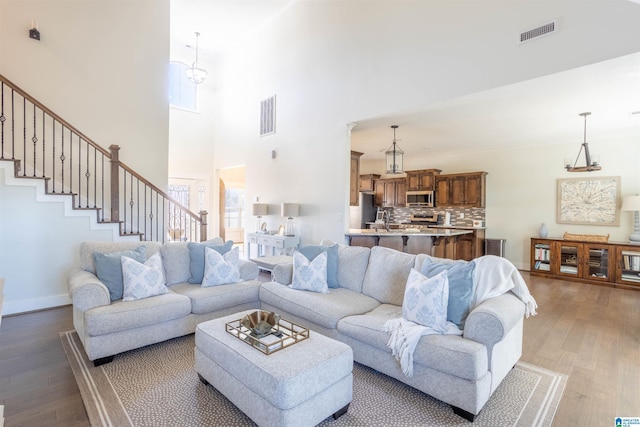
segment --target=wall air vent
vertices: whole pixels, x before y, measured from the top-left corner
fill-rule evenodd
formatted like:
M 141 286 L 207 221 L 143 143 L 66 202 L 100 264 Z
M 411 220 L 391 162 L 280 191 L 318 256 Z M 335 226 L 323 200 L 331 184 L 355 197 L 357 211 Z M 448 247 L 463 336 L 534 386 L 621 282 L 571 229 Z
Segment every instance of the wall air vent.
M 276 105 L 276 97 L 274 94 L 272 97 L 265 99 L 260 102 L 260 136 L 271 134 L 275 133 Z
M 553 21 L 529 30 L 523 32 L 519 34 L 518 39 L 518 43 L 524 43 L 545 35 L 551 34 L 557 31 L 558 27 L 557 21 Z

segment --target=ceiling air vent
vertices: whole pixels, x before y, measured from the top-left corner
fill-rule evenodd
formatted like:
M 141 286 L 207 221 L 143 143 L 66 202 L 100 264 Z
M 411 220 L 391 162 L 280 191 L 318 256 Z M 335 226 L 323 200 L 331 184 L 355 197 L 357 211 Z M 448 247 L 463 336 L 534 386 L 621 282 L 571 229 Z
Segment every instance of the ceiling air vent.
M 260 136 L 271 134 L 275 133 L 275 121 L 276 97 L 274 94 L 272 97 L 265 99 L 260 102 Z
M 519 38 L 518 42 L 521 44 L 539 37 L 546 35 L 551 34 L 557 31 L 557 21 L 552 21 L 536 28 L 525 31 L 519 34 Z

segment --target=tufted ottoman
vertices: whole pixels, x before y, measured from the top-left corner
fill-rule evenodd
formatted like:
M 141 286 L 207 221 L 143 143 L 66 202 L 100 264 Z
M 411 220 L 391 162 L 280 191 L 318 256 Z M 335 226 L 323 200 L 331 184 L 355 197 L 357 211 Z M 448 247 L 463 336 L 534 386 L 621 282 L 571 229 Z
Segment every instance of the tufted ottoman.
M 352 379 L 353 353 L 349 346 L 312 331 L 306 340 L 267 355 L 226 332 L 224 324 L 240 318 L 255 310 L 250 310 L 198 324 L 195 334 L 195 366 L 202 382 L 212 385 L 255 422 L 260 426 L 315 426 L 329 416 L 338 417 L 346 412 L 352 399 Z

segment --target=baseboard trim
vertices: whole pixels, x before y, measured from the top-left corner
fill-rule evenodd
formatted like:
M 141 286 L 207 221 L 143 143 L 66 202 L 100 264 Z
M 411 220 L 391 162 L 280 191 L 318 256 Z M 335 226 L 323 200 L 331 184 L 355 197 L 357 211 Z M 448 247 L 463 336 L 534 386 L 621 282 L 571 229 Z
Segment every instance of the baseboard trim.
M 56 295 L 42 298 L 26 299 L 14 302 L 4 301 L 3 316 L 15 314 L 20 314 L 28 312 L 51 308 L 68 305 L 72 303 L 70 297 L 65 294 L 60 295 Z

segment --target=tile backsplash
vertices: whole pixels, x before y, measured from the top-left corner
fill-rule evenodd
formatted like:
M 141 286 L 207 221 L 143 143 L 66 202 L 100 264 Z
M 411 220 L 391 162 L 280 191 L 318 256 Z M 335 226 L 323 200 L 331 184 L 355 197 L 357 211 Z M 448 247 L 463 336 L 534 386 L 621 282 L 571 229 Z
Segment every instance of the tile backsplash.
M 442 220 L 444 220 L 444 216 L 447 211 L 451 214 L 451 225 L 459 227 L 473 227 L 473 220 L 480 220 L 485 222 L 485 208 L 425 208 L 413 207 L 407 208 L 399 207 L 389 208 L 391 222 L 400 223 L 409 222 L 412 215 L 425 215 L 429 216 L 438 215 L 442 215 Z M 462 213 L 465 218 L 459 218 Z

